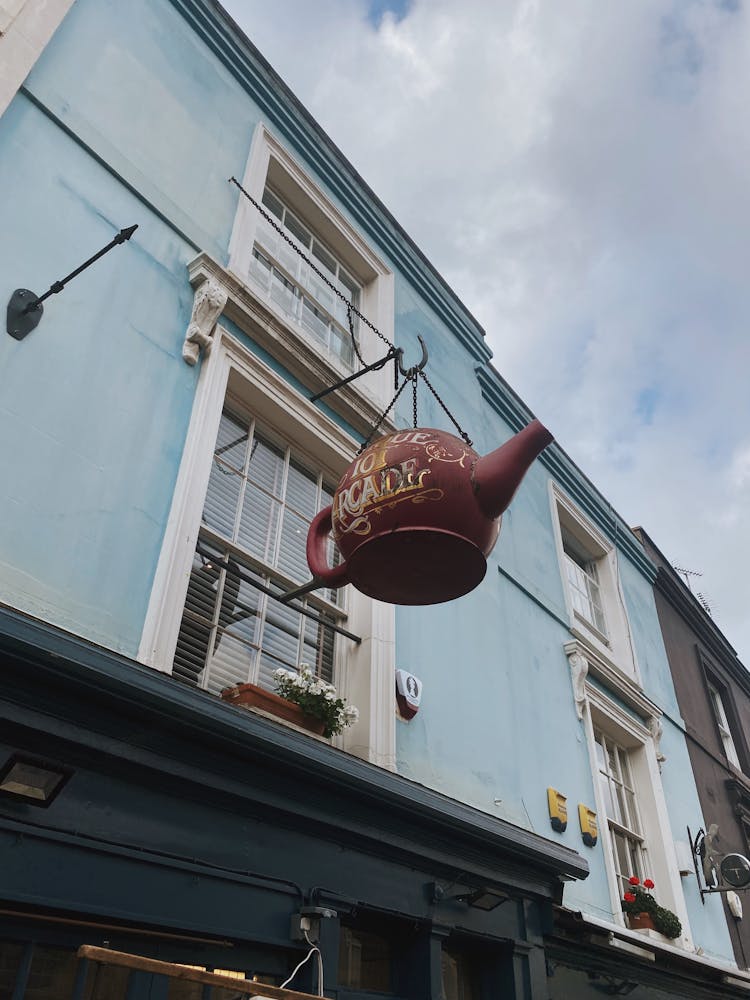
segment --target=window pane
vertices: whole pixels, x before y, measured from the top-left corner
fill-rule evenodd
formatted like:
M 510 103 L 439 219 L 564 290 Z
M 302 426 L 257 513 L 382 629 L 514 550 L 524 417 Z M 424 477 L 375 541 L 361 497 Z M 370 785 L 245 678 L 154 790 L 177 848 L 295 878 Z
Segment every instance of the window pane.
M 329 279 L 333 282 L 336 277 L 337 264 L 334 258 L 317 240 L 313 240 L 312 249 L 312 255 L 318 265 L 327 270 Z
M 330 349 L 332 354 L 339 358 L 347 365 L 351 367 L 354 360 L 354 350 L 351 339 L 351 335 L 348 331 L 344 331 L 333 325 L 330 331 Z
M 273 679 L 273 671 L 280 667 L 297 668 L 299 653 L 299 640 L 301 628 L 301 617 L 299 613 L 276 601 L 269 601 L 263 633 L 262 648 L 259 673 L 260 683 L 272 690 L 275 686 Z
M 273 500 L 265 493 L 249 483 L 246 488 L 238 535 L 239 544 L 265 562 L 273 564 L 275 557 L 280 511 L 280 504 Z
M 610 818 L 617 821 L 619 819 L 614 797 L 613 796 L 610 780 L 604 775 L 600 773 L 600 781 L 602 794 L 604 801 L 605 814 Z
M 285 458 L 284 451 L 256 434 L 254 438 L 247 473 L 249 479 L 267 492 L 278 498 L 281 498 Z
M 215 455 L 240 472 L 244 470 L 247 443 L 249 434 L 249 429 L 243 422 L 224 411 L 221 418 L 215 451 Z
M 298 299 L 298 296 L 294 285 L 280 272 L 276 269 L 274 269 L 271 282 L 270 298 L 274 302 L 286 313 L 290 315 L 296 315 Z
M 193 619 L 189 614 L 185 614 L 182 621 L 173 664 L 173 676 L 177 679 L 194 686 L 199 686 L 203 678 L 203 673 L 205 666 L 211 634 L 211 628 L 204 623 Z
M 304 639 L 301 662 L 307 663 L 316 674 L 328 682 L 332 681 L 333 673 L 333 659 L 335 634 L 325 623 L 332 623 L 330 619 L 325 618 L 320 622 L 307 618 L 304 621 Z
M 256 650 L 240 641 L 233 635 L 225 632 L 217 634 L 216 647 L 210 661 L 207 685 L 207 690 L 218 694 L 225 688 L 248 682 L 253 674 L 255 665 Z
M 278 568 L 295 580 L 301 582 L 311 577 L 306 558 L 306 546 L 309 521 L 302 518 L 287 508 L 284 512 L 279 556 L 278 561 Z
M 233 539 L 236 514 L 242 485 L 242 477 L 219 459 L 214 458 L 203 513 L 203 520 L 206 525 L 229 539 Z
M 306 248 L 310 247 L 312 237 L 308 229 L 287 209 L 284 222 L 285 226 L 296 239 Z
M 357 990 L 362 990 L 391 993 L 391 950 L 389 942 L 384 938 L 371 932 L 351 929 L 344 927 L 341 931 L 339 954 L 338 982 L 342 986 Z
M 263 194 L 262 202 L 269 212 L 275 216 L 281 221 L 283 214 L 283 203 L 266 187 Z
M 285 502 L 310 521 L 317 511 L 318 491 L 318 475 L 311 472 L 297 461 L 292 458 L 289 465 Z
M 248 582 L 231 572 L 226 572 L 224 581 L 219 619 L 220 628 L 246 643 L 254 643 L 256 638 L 258 609 L 260 592 Z M 230 566 L 236 573 L 243 572 L 238 564 L 230 559 Z

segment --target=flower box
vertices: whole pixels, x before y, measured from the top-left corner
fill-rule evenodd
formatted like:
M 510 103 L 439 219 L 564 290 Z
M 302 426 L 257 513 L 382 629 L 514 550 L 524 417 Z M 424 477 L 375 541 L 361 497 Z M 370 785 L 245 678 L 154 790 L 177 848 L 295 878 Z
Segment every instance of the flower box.
M 650 930 L 655 931 L 654 923 L 651 914 L 647 912 L 633 913 L 627 916 L 629 928 L 633 930 Z
M 244 683 L 222 690 L 220 698 L 232 704 L 247 708 L 255 708 L 259 711 L 275 716 L 317 735 L 322 735 L 325 728 L 324 721 L 313 717 L 304 712 L 299 706 L 276 694 L 251 683 Z

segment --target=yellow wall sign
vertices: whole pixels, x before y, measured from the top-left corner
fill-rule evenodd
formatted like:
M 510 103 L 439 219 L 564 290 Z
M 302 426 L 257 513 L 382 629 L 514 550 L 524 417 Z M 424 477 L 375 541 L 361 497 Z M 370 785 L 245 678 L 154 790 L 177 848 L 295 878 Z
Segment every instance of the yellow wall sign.
M 596 813 L 583 804 L 579 804 L 578 808 L 581 831 L 584 844 L 589 847 L 595 847 L 598 837 L 598 830 L 596 817 Z
M 552 829 L 557 832 L 564 832 L 567 826 L 567 814 L 566 797 L 559 792 L 549 786 L 547 792 L 548 802 L 548 806 Z

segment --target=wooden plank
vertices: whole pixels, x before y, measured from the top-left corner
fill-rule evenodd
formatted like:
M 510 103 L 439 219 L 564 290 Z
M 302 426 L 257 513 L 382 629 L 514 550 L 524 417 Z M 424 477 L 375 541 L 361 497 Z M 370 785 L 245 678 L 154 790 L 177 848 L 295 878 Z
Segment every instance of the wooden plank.
M 200 983 L 233 990 L 238 993 L 250 996 L 268 997 L 274 1000 L 320 1000 L 313 995 L 273 986 L 211 973 L 177 964 L 89 945 L 81 945 L 77 952 L 77 956 L 92 961 Z

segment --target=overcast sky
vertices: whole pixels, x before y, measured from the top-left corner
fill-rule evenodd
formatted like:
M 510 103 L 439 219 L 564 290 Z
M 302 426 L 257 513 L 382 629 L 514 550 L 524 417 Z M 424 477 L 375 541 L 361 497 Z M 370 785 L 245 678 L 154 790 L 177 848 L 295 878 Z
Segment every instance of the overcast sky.
M 750 280 L 750 181 L 750 16 L 740 0 L 550 0 L 371 0 L 223 0 L 228 10 L 485 327 L 496 366 L 628 522 L 644 526 L 671 562 L 703 574 L 691 583 L 709 599 L 716 621 L 749 667 L 750 489 Z

